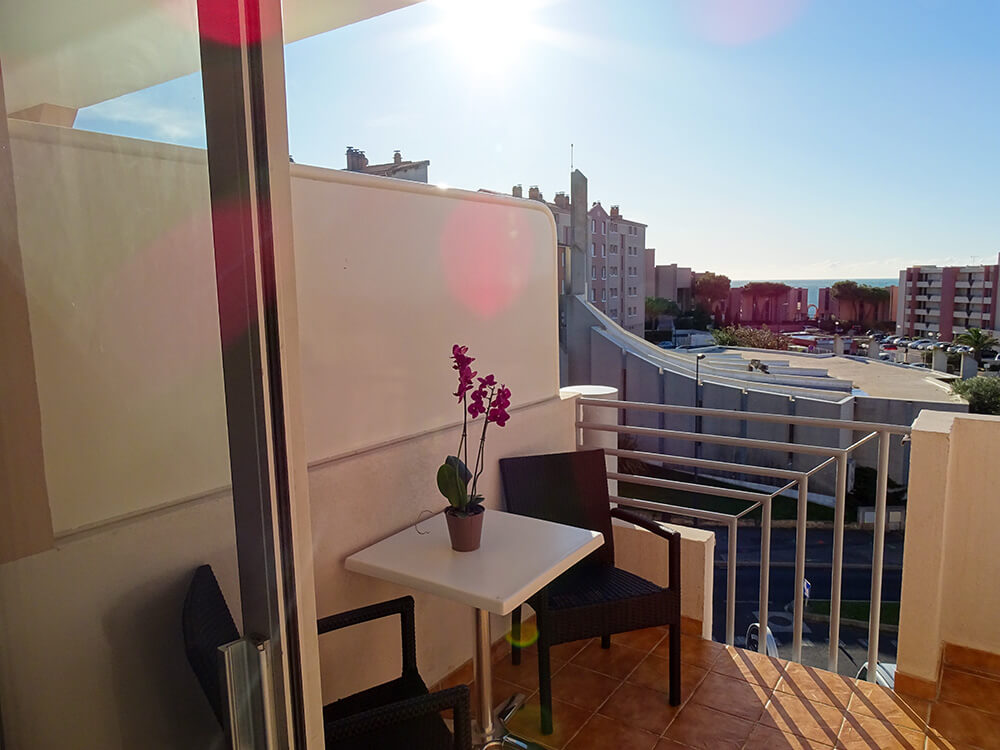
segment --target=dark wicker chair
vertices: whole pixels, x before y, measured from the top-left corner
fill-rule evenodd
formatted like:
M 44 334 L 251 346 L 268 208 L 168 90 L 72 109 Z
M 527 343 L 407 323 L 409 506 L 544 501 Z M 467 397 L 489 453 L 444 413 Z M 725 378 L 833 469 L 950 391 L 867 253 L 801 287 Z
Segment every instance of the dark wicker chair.
M 680 704 L 680 536 L 634 512 L 610 506 L 603 449 L 503 459 L 499 460 L 507 511 L 528 516 L 602 532 L 605 544 L 527 601 L 535 611 L 538 629 L 538 663 L 542 734 L 552 733 L 550 647 L 562 643 L 600 635 L 603 648 L 610 648 L 611 634 L 657 626 L 669 626 L 669 697 L 671 706 Z M 669 545 L 669 587 L 663 588 L 615 566 L 612 518 L 622 519 L 666 539 Z M 513 642 L 520 641 L 520 607 L 513 614 Z M 520 662 L 520 648 L 512 648 L 513 663 Z
M 318 623 L 319 634 L 392 615 L 401 617 L 402 675 L 398 678 L 326 705 L 323 712 L 326 747 L 332 750 L 380 750 L 384 748 L 413 747 L 446 750 L 472 750 L 469 691 L 465 685 L 430 693 L 417 670 L 413 598 L 408 596 L 321 618 Z M 219 668 L 219 647 L 240 637 L 225 600 L 210 566 L 204 564 L 195 571 L 184 603 L 182 621 L 185 647 L 189 661 L 220 723 L 226 726 L 226 712 Z M 454 735 L 449 730 L 439 712 L 453 710 Z

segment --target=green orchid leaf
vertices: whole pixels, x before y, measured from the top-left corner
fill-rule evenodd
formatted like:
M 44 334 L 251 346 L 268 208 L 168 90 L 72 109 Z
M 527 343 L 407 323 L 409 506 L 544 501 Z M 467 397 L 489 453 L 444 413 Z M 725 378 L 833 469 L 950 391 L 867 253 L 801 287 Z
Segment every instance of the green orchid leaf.
M 468 502 L 466 483 L 461 480 L 455 466 L 446 462 L 439 467 L 437 474 L 437 483 L 439 491 L 455 508 L 462 510 L 467 506 Z
M 472 473 L 461 459 L 455 456 L 448 456 L 445 461 L 445 464 L 453 466 L 455 468 L 457 476 L 462 479 L 466 486 L 472 477 Z

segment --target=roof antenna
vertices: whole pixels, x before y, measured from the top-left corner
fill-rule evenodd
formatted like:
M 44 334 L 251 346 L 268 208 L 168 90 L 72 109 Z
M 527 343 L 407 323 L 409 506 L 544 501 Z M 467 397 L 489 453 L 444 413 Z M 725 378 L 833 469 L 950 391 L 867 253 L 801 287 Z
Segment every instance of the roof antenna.
M 574 158 L 573 153 L 574 149 L 574 145 L 575 144 L 571 143 L 571 172 L 573 171 L 574 167 Z

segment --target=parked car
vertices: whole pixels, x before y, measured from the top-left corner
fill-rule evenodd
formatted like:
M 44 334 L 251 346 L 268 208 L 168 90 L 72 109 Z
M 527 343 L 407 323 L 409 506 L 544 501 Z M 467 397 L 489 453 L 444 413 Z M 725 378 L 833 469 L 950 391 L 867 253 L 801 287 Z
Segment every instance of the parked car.
M 662 341 L 657 344 L 657 346 L 662 349 L 674 349 L 676 348 L 673 342 L 669 341 Z
M 876 684 L 890 689 L 894 689 L 894 682 L 897 664 L 893 663 L 879 662 L 876 666 Z M 857 675 L 857 680 L 867 680 L 868 668 L 867 660 L 861 667 Z
M 929 339 L 919 339 L 908 344 L 910 349 L 922 350 L 935 342 Z

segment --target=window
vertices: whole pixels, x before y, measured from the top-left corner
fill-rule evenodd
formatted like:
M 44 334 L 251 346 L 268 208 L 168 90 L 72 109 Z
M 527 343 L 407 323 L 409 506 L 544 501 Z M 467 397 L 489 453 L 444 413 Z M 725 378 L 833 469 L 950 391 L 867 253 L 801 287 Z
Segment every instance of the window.
M 560 252 L 560 263 L 561 267 L 565 268 L 565 251 L 561 251 L 563 252 Z
M 617 244 L 612 244 L 611 247 L 611 253 L 613 254 L 617 254 L 618 250 L 618 248 Z
M 601 274 L 602 280 L 607 278 L 607 270 L 606 266 L 602 266 L 601 270 Z
M 596 301 L 596 290 L 592 288 L 590 290 L 590 297 L 591 301 Z
M 606 245 L 602 242 L 601 249 L 601 258 L 606 257 Z
M 592 242 L 591 245 L 591 255 L 592 257 L 596 256 L 596 244 Z
M 602 221 L 602 234 L 606 234 L 606 221 Z
M 613 232 L 617 232 L 618 230 L 618 224 L 613 222 L 611 225 L 611 231 Z
M 609 314 L 613 317 L 617 317 L 618 313 L 617 307 L 613 309 L 611 309 Z
M 591 268 L 591 276 L 592 280 L 596 280 L 596 267 L 592 265 Z
M 606 301 L 607 297 L 607 291 L 606 289 L 602 289 L 602 302 Z
M 618 275 L 618 268 L 613 266 L 610 271 L 610 275 L 613 277 L 617 277 Z
M 592 218 L 591 225 L 591 233 L 596 232 L 596 220 Z

